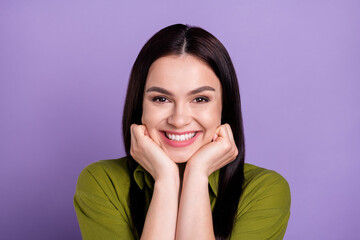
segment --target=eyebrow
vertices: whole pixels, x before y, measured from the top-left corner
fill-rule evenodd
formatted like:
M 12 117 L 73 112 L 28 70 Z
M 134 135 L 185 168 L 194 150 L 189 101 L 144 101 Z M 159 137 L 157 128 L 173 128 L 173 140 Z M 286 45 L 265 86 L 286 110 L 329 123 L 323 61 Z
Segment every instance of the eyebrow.
M 173 93 L 172 93 L 167 90 L 163 88 L 154 86 L 155 87 L 151 87 L 145 91 L 148 92 L 157 92 L 171 96 L 173 96 Z M 204 86 L 197 88 L 191 91 L 190 91 L 188 95 L 192 95 L 200 93 L 204 91 L 214 91 L 216 90 L 212 87 L 208 86 Z
M 191 95 L 197 94 L 202 92 L 205 91 L 214 91 L 215 93 L 215 89 L 209 86 L 204 86 L 200 87 L 191 91 L 190 94 Z

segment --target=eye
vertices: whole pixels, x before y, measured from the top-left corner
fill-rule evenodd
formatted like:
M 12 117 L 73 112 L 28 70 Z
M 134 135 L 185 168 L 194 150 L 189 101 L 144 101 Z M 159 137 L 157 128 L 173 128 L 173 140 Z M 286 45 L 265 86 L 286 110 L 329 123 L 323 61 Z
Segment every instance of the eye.
M 164 103 L 168 101 L 169 101 L 166 97 L 158 96 L 156 97 L 155 97 L 151 100 L 154 102 Z
M 200 103 L 204 103 L 209 101 L 210 100 L 206 97 L 198 97 L 194 99 L 193 102 Z

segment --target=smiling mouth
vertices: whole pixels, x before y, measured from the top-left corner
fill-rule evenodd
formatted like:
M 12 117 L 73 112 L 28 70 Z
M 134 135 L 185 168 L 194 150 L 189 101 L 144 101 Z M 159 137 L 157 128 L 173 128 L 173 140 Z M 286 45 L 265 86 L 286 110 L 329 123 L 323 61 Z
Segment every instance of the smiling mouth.
M 184 134 L 176 134 L 164 132 L 166 137 L 171 140 L 174 141 L 180 142 L 183 141 L 187 141 L 193 138 L 196 134 L 196 132 Z

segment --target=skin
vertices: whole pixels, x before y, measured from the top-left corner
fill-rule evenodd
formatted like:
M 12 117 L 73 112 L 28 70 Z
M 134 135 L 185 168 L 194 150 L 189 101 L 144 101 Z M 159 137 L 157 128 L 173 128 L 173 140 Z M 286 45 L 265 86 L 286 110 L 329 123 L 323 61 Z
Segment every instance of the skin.
M 194 56 L 186 54 L 178 56 L 172 55 L 157 59 L 150 67 L 145 86 L 143 105 L 142 125 L 131 125 L 131 156 L 152 175 L 155 181 L 153 196 L 147 214 L 141 239 L 215 239 L 214 235 L 208 189 L 208 176 L 212 173 L 234 160 L 238 153 L 233 137 L 231 129 L 228 124 L 221 125 L 222 97 L 220 81 L 208 65 Z M 177 135 L 181 133 L 195 133 L 194 139 L 186 141 L 176 141 L 168 139 L 170 133 Z

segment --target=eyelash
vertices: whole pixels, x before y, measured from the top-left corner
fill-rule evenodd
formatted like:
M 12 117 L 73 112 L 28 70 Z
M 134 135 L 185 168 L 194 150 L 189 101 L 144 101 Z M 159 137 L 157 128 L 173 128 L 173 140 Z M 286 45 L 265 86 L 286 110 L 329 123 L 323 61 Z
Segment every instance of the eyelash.
M 167 101 L 171 101 L 165 97 L 161 96 L 157 96 L 153 98 L 152 101 L 155 102 L 163 103 Z M 204 103 L 209 102 L 209 98 L 205 97 L 198 97 L 194 99 L 193 102 L 198 103 Z
M 198 97 L 193 100 L 193 101 L 197 103 L 202 103 L 209 102 L 209 98 L 205 97 Z
M 165 103 L 163 102 L 169 101 L 166 97 L 160 96 L 156 96 L 158 97 L 155 97 L 151 100 L 154 102 Z

